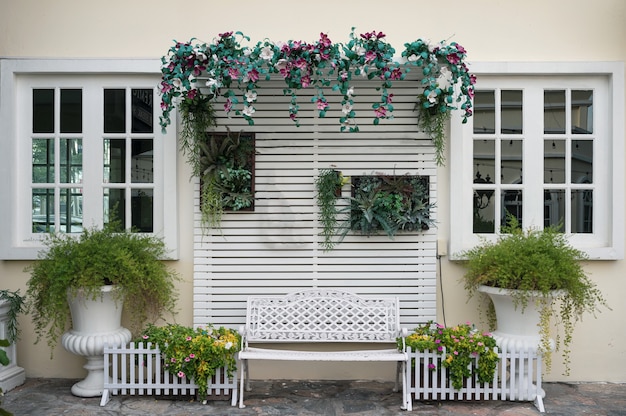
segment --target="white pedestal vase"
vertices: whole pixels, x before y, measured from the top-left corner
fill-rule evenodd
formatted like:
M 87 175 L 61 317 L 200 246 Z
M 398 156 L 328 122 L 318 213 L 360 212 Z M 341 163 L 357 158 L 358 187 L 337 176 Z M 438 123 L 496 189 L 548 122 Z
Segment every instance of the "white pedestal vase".
M 0 365 L 0 388 L 5 393 L 14 388 L 24 383 L 26 378 L 25 374 L 25 370 L 17 365 L 17 353 L 15 343 L 11 343 L 9 347 L 3 347 L 9 359 L 9 364 L 5 366 Z M 10 306 L 9 302 L 4 301 L 0 301 L 0 339 L 8 339 L 7 329 L 9 320 L 9 312 Z
M 541 338 L 539 330 L 540 312 L 532 297 L 522 312 L 521 307 L 514 304 L 512 295 L 513 290 L 484 286 L 480 286 L 477 291 L 487 294 L 493 302 L 496 311 L 497 329 L 492 334 L 498 346 L 501 350 L 515 353 L 530 352 L 541 354 Z M 533 375 L 529 373 L 528 367 L 516 367 L 514 376 L 517 381 L 525 384 L 529 387 L 525 391 L 528 397 L 517 397 L 511 399 L 522 400 L 534 400 L 534 396 L 545 397 L 545 391 L 533 384 Z M 554 341 L 550 339 L 551 349 L 554 350 Z M 538 292 L 536 296 L 544 296 Z
M 62 345 L 69 351 L 77 355 L 83 356 L 88 360 L 84 367 L 88 372 L 87 378 L 73 385 L 71 389 L 72 394 L 81 397 L 96 397 L 102 395 L 104 388 L 104 346 L 123 346 L 131 340 L 131 334 L 129 330 L 121 326 L 122 301 L 115 302 L 113 294 L 114 286 L 102 286 L 102 296 L 94 301 L 82 295 L 72 298 L 68 297 L 72 318 L 72 329 L 62 335 Z

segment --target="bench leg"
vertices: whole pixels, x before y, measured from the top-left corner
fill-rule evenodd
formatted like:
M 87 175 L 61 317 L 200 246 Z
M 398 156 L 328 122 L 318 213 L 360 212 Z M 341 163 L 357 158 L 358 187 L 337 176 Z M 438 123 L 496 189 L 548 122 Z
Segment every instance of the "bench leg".
M 402 370 L 402 362 L 398 360 L 397 364 L 395 381 L 393 389 L 393 392 L 398 392 L 399 390 L 399 381 Z
M 245 380 L 247 375 L 247 360 L 241 360 L 240 365 L 241 365 L 240 376 L 239 400 L 239 408 L 245 408 L 245 406 L 243 402 L 244 398 L 244 385 L 249 381 Z

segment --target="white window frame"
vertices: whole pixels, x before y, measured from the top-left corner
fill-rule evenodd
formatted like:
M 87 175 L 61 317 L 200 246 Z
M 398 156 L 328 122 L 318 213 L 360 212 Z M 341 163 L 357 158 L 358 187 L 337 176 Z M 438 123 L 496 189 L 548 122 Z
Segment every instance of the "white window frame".
M 126 86 L 136 88 L 155 87 L 155 102 L 153 118 L 154 132 L 154 235 L 164 238 L 168 251 L 168 259 L 178 259 L 177 177 L 177 158 L 176 127 L 170 125 L 166 133 L 162 133 L 158 121 L 160 113 L 159 98 L 156 88 L 160 80 L 160 60 L 153 59 L 0 59 L 0 154 L 0 194 L 2 198 L 0 205 L 0 258 L 7 260 L 29 260 L 37 258 L 38 252 L 44 247 L 43 240 L 46 234 L 32 233 L 30 229 L 30 197 L 25 198 L 30 185 L 31 167 L 29 142 L 21 130 L 27 116 L 20 106 L 20 85 L 33 76 L 61 76 L 73 75 L 95 79 L 110 76 L 129 77 Z M 102 225 L 102 201 L 99 207 L 92 206 L 93 216 L 85 216 L 82 221 L 86 227 Z M 103 164 L 101 155 L 85 156 L 84 163 L 91 163 L 99 158 L 99 164 Z M 138 76 L 142 76 L 137 86 L 129 83 Z
M 591 234 L 573 234 L 567 235 L 571 244 L 584 252 L 593 260 L 616 260 L 624 258 L 624 193 L 623 185 L 624 171 L 624 118 L 625 114 L 624 93 L 624 62 L 533 63 L 491 62 L 473 63 L 471 69 L 477 76 L 476 88 L 481 90 L 481 77 L 484 77 L 490 88 L 498 77 L 505 79 L 541 77 L 602 77 L 606 79 L 608 93 L 607 102 L 608 106 L 606 132 L 605 137 L 609 138 L 608 148 L 609 160 L 598 160 L 594 166 L 608 168 L 604 175 L 597 176 L 608 182 L 602 187 L 607 192 L 597 196 L 597 204 L 604 204 L 605 200 L 609 206 L 602 206 L 603 215 L 594 214 L 594 228 L 599 230 Z M 461 252 L 471 248 L 480 243 L 482 239 L 496 239 L 498 234 L 473 234 L 473 207 L 466 202 L 472 200 L 473 176 L 473 153 L 471 123 L 462 124 L 459 114 L 453 114 L 450 131 L 450 221 L 449 252 L 452 260 L 462 260 Z M 543 216 L 528 216 L 524 215 L 524 227 L 543 227 Z M 524 171 L 525 175 L 531 172 L 543 172 L 542 166 L 533 164 L 530 168 L 525 161 Z M 524 149 L 526 158 L 533 149 Z

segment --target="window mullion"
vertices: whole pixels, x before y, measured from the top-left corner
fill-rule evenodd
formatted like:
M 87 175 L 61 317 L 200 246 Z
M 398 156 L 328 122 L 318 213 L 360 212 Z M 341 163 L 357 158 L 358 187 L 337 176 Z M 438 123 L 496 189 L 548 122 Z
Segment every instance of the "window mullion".
M 523 118 L 523 199 L 524 227 L 532 227 L 543 228 L 544 206 L 544 186 L 543 179 L 544 166 L 543 153 L 544 149 L 543 112 L 543 88 L 534 84 L 533 86 L 524 87 Z

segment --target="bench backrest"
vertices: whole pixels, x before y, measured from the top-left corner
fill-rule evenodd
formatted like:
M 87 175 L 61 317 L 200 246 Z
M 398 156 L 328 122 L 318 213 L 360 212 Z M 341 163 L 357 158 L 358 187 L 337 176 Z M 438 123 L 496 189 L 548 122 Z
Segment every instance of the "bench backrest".
M 312 289 L 281 296 L 250 296 L 247 301 L 246 334 L 247 341 L 298 342 L 357 342 L 361 341 L 374 342 L 394 342 L 400 333 L 399 316 L 399 299 L 390 297 L 364 298 L 347 292 L 329 289 Z

